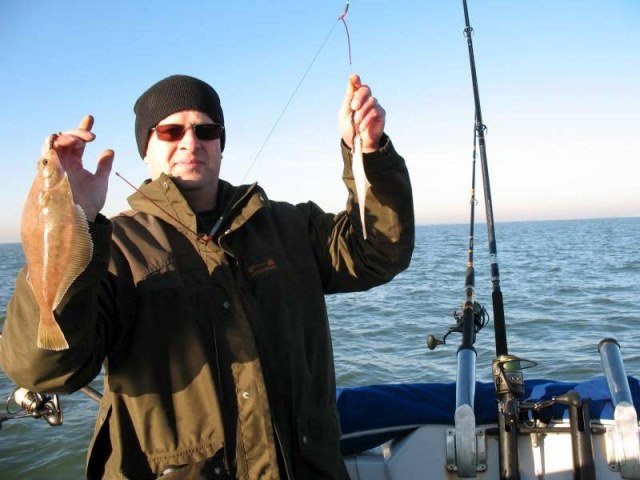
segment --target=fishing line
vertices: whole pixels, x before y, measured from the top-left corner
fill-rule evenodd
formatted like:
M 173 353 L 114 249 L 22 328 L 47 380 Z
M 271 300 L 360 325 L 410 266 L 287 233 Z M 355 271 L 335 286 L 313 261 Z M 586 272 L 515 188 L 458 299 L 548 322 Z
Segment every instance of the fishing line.
M 261 146 L 239 183 L 242 184 L 256 163 L 276 129 L 315 62 L 324 48 L 333 31 L 338 23 L 342 22 L 345 28 L 347 38 L 349 63 L 351 66 L 351 45 L 348 27 L 345 19 L 349 10 L 350 0 L 347 0 L 344 10 L 329 30 L 297 84 L 287 101 Z M 115 174 L 142 195 L 146 198 L 150 200 L 166 214 L 185 229 L 196 236 L 197 239 L 207 244 L 215 234 L 221 223 L 223 216 L 220 217 L 213 227 L 209 235 L 202 235 L 195 232 L 187 226 L 176 217 L 148 197 L 143 192 L 117 172 Z
M 272 127 L 251 163 L 239 183 L 242 184 L 256 163 L 279 124 L 285 113 L 289 107 L 319 55 L 324 48 L 333 31 L 338 23 L 342 22 L 346 31 L 348 46 L 349 63 L 351 66 L 351 43 L 348 28 L 345 20 L 349 8 L 350 0 L 347 0 L 344 11 L 329 30 L 317 51 L 298 82 Z

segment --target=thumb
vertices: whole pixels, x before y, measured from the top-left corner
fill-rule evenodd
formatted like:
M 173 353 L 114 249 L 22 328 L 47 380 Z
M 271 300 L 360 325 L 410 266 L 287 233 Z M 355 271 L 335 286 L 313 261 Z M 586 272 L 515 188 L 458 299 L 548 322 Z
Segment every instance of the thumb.
M 111 172 L 113 162 L 115 154 L 113 150 L 107 149 L 99 156 L 95 175 L 102 178 L 106 180 Z
M 90 131 L 93 126 L 94 120 L 93 116 L 91 115 L 86 115 L 81 121 L 78 128 L 82 130 Z
M 350 75 L 346 93 L 343 102 L 341 110 L 341 116 L 347 116 L 351 114 L 351 101 L 356 91 L 361 85 L 361 80 L 358 74 L 354 74 Z
M 361 80 L 359 75 L 355 74 L 351 74 L 349 78 L 349 83 L 347 89 L 347 95 L 349 98 L 352 97 L 356 90 L 361 87 Z

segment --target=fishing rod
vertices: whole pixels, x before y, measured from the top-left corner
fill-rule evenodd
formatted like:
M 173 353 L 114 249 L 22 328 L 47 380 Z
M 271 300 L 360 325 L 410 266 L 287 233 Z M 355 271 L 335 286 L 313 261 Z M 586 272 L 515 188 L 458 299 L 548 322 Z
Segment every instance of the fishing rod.
M 487 129 L 482 120 L 480 101 L 472 39 L 473 30 L 470 25 L 467 1 L 463 0 L 465 23 L 464 32 L 467 40 L 475 107 L 475 124 L 474 128 L 478 143 L 483 181 L 491 270 L 492 290 L 496 356 L 492 362 L 492 374 L 498 402 L 498 430 L 500 479 L 505 480 L 520 480 L 518 453 L 518 433 L 527 431 L 539 434 L 548 433 L 548 429 L 542 426 L 529 428 L 520 421 L 523 417 L 531 416 L 535 418 L 538 405 L 519 401 L 525 394 L 523 370 L 536 364 L 509 354 L 507 345 L 506 326 L 497 255 L 497 247 L 486 149 L 485 134 Z M 583 400 L 578 392 L 572 390 L 565 395 L 553 398 L 550 404 L 561 404 L 569 408 L 574 469 L 574 478 L 578 480 L 595 480 L 595 471 L 589 426 L 590 422 L 588 400 Z
M 503 299 L 500 287 L 500 281 L 492 202 L 486 148 L 485 134 L 487 129 L 482 120 L 480 101 L 472 39 L 472 29 L 470 25 L 467 2 L 463 0 L 465 23 L 464 31 L 467 41 L 472 81 L 475 109 L 471 212 L 468 258 L 465 285 L 465 302 L 461 313 L 454 313 L 458 324 L 450 328 L 441 341 L 430 335 L 427 343 L 430 350 L 443 343 L 451 332 L 460 332 L 463 336 L 462 343 L 458 351 L 458 375 L 456 385 L 456 433 L 455 464 L 460 476 L 475 476 L 476 448 L 469 433 L 461 448 L 472 451 L 465 456 L 463 467 L 464 471 L 459 471 L 458 453 L 460 449 L 457 443 L 460 438 L 458 423 L 458 415 L 462 404 L 473 406 L 473 393 L 475 389 L 475 365 L 476 353 L 474 348 L 475 334 L 486 322 L 486 311 L 474 301 L 475 283 L 475 272 L 473 260 L 474 242 L 476 147 L 479 151 L 483 184 L 491 270 L 492 294 L 496 356 L 492 363 L 492 372 L 498 400 L 500 479 L 519 480 L 519 473 L 517 444 L 519 409 L 517 397 L 524 395 L 524 385 L 521 365 L 525 364 L 518 358 L 508 353 Z M 475 417 L 466 421 L 466 432 L 475 427 Z
M 475 362 L 477 354 L 473 346 L 476 339 L 476 333 L 487 324 L 486 310 L 475 301 L 475 271 L 474 260 L 475 238 L 475 207 L 477 203 L 475 192 L 476 188 L 476 179 L 477 135 L 474 130 L 474 139 L 472 161 L 472 181 L 470 201 L 470 218 L 467 266 L 465 277 L 465 301 L 461 312 L 454 312 L 454 316 L 461 327 L 462 339 L 458 352 L 458 379 L 462 378 L 464 382 L 458 382 L 456 393 L 456 407 L 466 403 L 473 407 L 474 403 L 475 383 Z
M 508 354 L 503 301 L 500 285 L 500 279 L 497 255 L 497 245 L 495 233 L 494 220 L 486 148 L 485 133 L 488 127 L 483 123 L 475 63 L 472 36 L 473 29 L 470 25 L 467 2 L 463 0 L 463 4 L 465 20 L 465 27 L 464 32 L 467 39 L 475 107 L 475 134 L 477 138 L 480 154 L 485 203 L 486 218 L 491 269 L 493 314 L 497 356 Z
M 474 264 L 475 232 L 476 180 L 477 135 L 474 129 L 472 164 L 472 174 L 470 200 L 470 219 L 465 280 L 465 300 L 461 311 L 454 311 L 455 325 L 450 327 L 442 340 L 436 339 L 433 335 L 429 335 L 427 345 L 431 351 L 438 345 L 445 344 L 447 335 L 454 332 L 463 334 L 457 353 L 456 401 L 454 441 L 449 443 L 451 451 L 446 454 L 452 461 L 447 461 L 447 470 L 456 471 L 461 477 L 474 477 L 476 472 L 486 470 L 486 459 L 482 452 L 478 452 L 476 437 L 476 426 L 474 410 L 476 377 L 476 365 L 477 353 L 474 347 L 476 335 L 488 322 L 488 315 L 485 308 L 475 301 L 475 268 Z
M 478 142 L 484 191 L 486 218 L 491 269 L 493 314 L 496 356 L 492 363 L 492 372 L 498 400 L 500 479 L 516 480 L 520 479 L 517 444 L 519 410 L 518 397 L 524 396 L 524 384 L 522 372 L 523 361 L 508 353 L 503 298 L 501 290 L 492 202 L 485 139 L 486 125 L 483 123 L 472 38 L 473 29 L 470 24 L 467 2 L 463 0 L 465 23 L 464 31 L 467 41 L 475 108 L 475 123 L 474 127 Z
M 443 339 L 439 340 L 430 335 L 427 342 L 428 348 L 432 350 L 438 345 L 446 343 L 446 337 L 453 332 L 462 333 L 462 340 L 457 352 L 456 403 L 454 418 L 455 428 L 451 435 L 454 438 L 447 442 L 447 469 L 463 477 L 475 477 L 477 471 L 486 471 L 486 450 L 478 448 L 474 407 L 475 397 L 477 352 L 474 347 L 476 335 L 488 322 L 488 315 L 485 308 L 475 301 L 475 277 L 474 256 L 475 234 L 476 178 L 477 136 L 474 131 L 474 139 L 472 161 L 472 181 L 471 189 L 469 239 L 467 255 L 467 267 L 465 277 L 465 300 L 461 311 L 454 311 L 455 325 L 449 328 Z

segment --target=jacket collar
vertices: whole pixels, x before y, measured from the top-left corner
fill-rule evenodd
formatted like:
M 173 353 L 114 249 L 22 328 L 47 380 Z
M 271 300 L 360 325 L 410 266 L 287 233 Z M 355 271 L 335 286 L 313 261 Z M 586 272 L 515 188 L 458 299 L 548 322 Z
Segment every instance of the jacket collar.
M 268 201 L 265 193 L 257 183 L 235 187 L 223 180 L 219 180 L 218 191 L 218 204 L 222 214 L 222 222 L 221 226 L 225 228 L 225 233 L 229 233 L 236 230 L 246 223 L 258 210 L 268 206 Z
M 137 192 L 128 197 L 128 202 L 132 209 L 154 216 L 172 225 L 182 232 L 191 236 L 197 231 L 197 220 L 196 215 L 173 180 L 165 174 L 161 174 L 156 180 L 146 180 Z M 241 227 L 260 209 L 268 206 L 268 200 L 263 190 L 256 183 L 236 187 L 223 180 L 219 180 L 217 202 L 218 207 L 222 217 L 218 231 L 228 233 Z

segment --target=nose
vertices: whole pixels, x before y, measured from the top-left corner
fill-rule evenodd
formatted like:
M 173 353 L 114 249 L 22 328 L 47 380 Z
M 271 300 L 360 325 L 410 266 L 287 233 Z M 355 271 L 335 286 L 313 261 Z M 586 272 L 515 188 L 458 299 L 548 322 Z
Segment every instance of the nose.
M 184 149 L 195 149 L 195 146 L 199 144 L 199 139 L 196 137 L 195 132 L 193 125 L 189 125 L 185 130 L 184 135 L 180 141 L 179 148 Z

